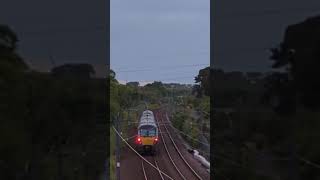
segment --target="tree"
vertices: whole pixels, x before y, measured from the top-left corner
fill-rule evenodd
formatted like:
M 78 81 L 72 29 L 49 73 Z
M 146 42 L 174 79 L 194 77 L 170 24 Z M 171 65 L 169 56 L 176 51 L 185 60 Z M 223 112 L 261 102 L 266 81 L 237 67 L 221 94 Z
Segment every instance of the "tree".
M 200 89 L 198 88 L 199 91 L 202 91 L 197 94 L 201 95 L 203 91 L 203 93 L 208 96 L 210 95 L 210 67 L 206 67 L 206 68 L 200 70 L 198 75 L 195 78 L 195 83 L 200 83 Z
M 109 76 L 114 79 L 115 79 L 116 75 L 116 74 L 111 68 L 110 71 Z
M 10 72 L 15 71 L 19 72 L 24 71 L 28 69 L 28 66 L 16 52 L 16 51 L 18 40 L 16 33 L 8 26 L 6 25 L 0 25 L 0 71 L 3 73 L 10 71 Z
M 320 91 L 320 73 L 319 69 L 320 65 L 320 16 L 307 19 L 303 22 L 293 25 L 287 27 L 283 41 L 278 48 L 271 49 L 272 55 L 270 60 L 274 61 L 273 68 L 278 69 L 282 69 L 282 79 L 279 75 L 272 75 L 280 78 L 274 78 L 275 82 L 271 83 L 278 89 L 278 93 L 285 88 L 286 93 L 280 94 L 288 97 L 283 98 L 283 104 L 287 105 L 293 102 L 284 102 L 297 97 L 298 101 L 303 105 L 308 108 L 314 109 L 320 107 L 320 96 L 318 92 Z
M 57 176 L 57 171 L 63 169 L 57 167 L 57 161 L 62 160 L 69 163 L 64 168 L 64 172 L 60 171 L 65 176 L 71 176 L 74 167 L 78 167 L 95 160 L 95 165 L 92 165 L 92 171 L 87 179 L 96 179 L 96 173 L 101 174 L 104 161 L 106 159 L 104 146 L 106 146 L 104 137 L 106 137 L 105 124 L 100 131 L 97 122 L 105 122 L 105 116 L 101 117 L 96 116 L 103 108 L 102 115 L 105 111 L 105 106 L 103 105 L 105 92 L 105 80 L 92 78 L 86 80 L 74 78 L 56 78 L 55 73 L 62 75 L 66 72 L 75 72 L 73 75 L 83 72 L 84 76 L 87 76 L 93 72 L 93 68 L 88 65 L 83 65 L 65 66 L 55 69 L 54 74 L 31 71 L 26 71 L 27 67 L 23 61 L 16 52 L 16 46 L 17 38 L 8 29 L 1 26 L 0 31 L 1 36 L 0 41 L 1 46 L 0 53 L 0 93 L 1 97 L 0 108 L 0 160 L 0 179 L 22 179 L 19 175 L 28 175 L 29 179 L 63 179 Z M 83 148 L 88 158 L 80 163 L 71 159 L 81 159 L 81 153 L 82 147 L 91 147 L 89 148 Z M 67 153 L 71 154 L 72 158 L 61 158 Z
M 192 94 L 199 98 L 202 97 L 203 93 L 201 92 L 203 92 L 200 85 L 197 84 L 193 86 L 192 89 Z
M 129 86 L 138 87 L 139 86 L 139 82 L 129 82 L 125 84 Z
M 56 67 L 54 67 L 51 71 L 52 74 L 56 76 L 79 77 L 83 77 L 88 78 L 95 74 L 95 71 L 92 65 L 88 64 L 66 64 Z
M 16 34 L 10 27 L 6 25 L 1 25 L 0 23 L 0 50 L 7 50 L 12 51 L 16 50 L 18 39 Z
M 279 47 L 271 49 L 272 54 L 270 58 L 273 62 L 273 68 L 281 71 L 273 74 L 268 77 L 268 94 L 274 94 L 268 97 L 276 97 L 277 104 L 276 111 L 279 114 L 284 114 L 288 117 L 282 119 L 287 121 L 286 122 L 288 145 L 288 153 L 290 158 L 289 165 L 289 179 L 299 179 L 299 176 L 304 173 L 309 174 L 311 169 L 307 168 L 299 172 L 299 163 L 296 157 L 297 154 L 303 154 L 304 148 L 308 149 L 305 155 L 311 154 L 313 151 L 319 158 L 318 149 L 304 142 L 303 145 L 297 143 L 296 135 L 301 126 L 304 127 L 310 126 L 310 122 L 305 113 L 303 118 L 297 118 L 296 108 L 302 106 L 310 110 L 317 110 L 320 106 L 320 97 L 319 93 L 320 89 L 320 73 L 319 69 L 320 65 L 320 16 L 316 16 L 308 19 L 300 23 L 288 26 L 285 32 L 283 42 L 280 43 Z M 304 141 L 310 142 L 310 138 L 303 138 L 304 134 L 299 136 Z M 308 134 L 313 134 L 312 129 L 308 128 Z M 306 179 L 313 179 L 317 177 L 310 177 Z

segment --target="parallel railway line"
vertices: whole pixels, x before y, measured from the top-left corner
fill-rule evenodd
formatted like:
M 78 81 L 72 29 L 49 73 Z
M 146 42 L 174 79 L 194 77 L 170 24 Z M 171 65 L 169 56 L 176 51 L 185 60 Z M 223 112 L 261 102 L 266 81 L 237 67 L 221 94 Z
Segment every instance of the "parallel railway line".
M 158 164 L 155 158 L 153 157 L 152 157 L 154 162 L 155 162 L 154 164 L 150 162 L 151 161 L 146 159 L 148 159 L 146 156 L 146 158 L 142 156 L 127 142 L 115 128 L 114 126 L 113 129 L 115 132 L 129 148 L 130 149 L 142 160 L 141 163 L 141 167 L 143 172 L 144 178 L 145 180 L 149 179 L 147 177 L 147 172 L 146 167 L 152 167 L 152 168 L 157 170 L 157 173 L 161 174 L 158 176 L 162 179 L 160 180 L 164 180 L 164 176 L 168 179 L 173 180 L 173 178 L 172 178 L 161 170 L 159 169 Z M 148 164 L 148 166 L 144 166 L 144 163 Z M 155 177 L 152 177 L 152 180 L 154 180 Z
M 141 161 L 142 169 L 144 175 L 144 179 L 147 180 L 148 180 L 146 173 L 146 172 L 143 161 Z
M 169 158 L 171 163 L 172 163 L 176 170 L 179 174 L 182 179 L 186 180 L 186 179 L 177 166 L 172 158 L 167 146 L 166 142 L 165 142 L 163 134 L 161 129 L 159 123 L 158 124 L 159 133 L 161 136 L 162 142 Z M 158 117 L 159 117 L 158 113 L 157 116 Z M 159 120 L 160 119 L 156 120 L 159 121 Z
M 179 157 L 180 161 L 182 160 L 184 165 L 188 167 L 187 169 L 189 169 L 195 179 L 197 179 L 202 180 L 201 175 L 200 177 L 197 173 L 189 164 L 185 159 L 181 153 L 175 142 L 172 137 L 169 130 L 168 129 L 166 124 L 164 123 L 163 125 L 158 125 L 159 131 L 162 138 L 162 141 L 166 150 L 167 153 L 172 163 L 182 179 L 189 179 L 192 177 L 186 177 L 186 175 L 181 172 L 181 170 L 174 161 L 172 157 L 171 158 L 172 153 L 169 153 L 169 152 L 166 141 L 163 135 L 163 131 L 161 130 L 162 126 L 164 126 L 166 134 L 170 141 Z M 163 119 L 161 111 L 160 113 L 157 113 L 157 117 L 158 123 L 159 124 L 159 121 L 164 122 Z M 189 175 L 191 174 L 189 173 L 188 173 Z M 168 139 L 167 140 L 168 142 Z
M 146 164 L 147 166 L 146 167 L 144 166 L 145 162 L 143 161 L 141 161 L 142 170 L 144 175 L 144 179 L 147 180 L 154 180 L 155 178 L 158 179 L 164 180 L 164 178 L 159 167 L 155 157 L 151 157 L 149 158 L 145 158 L 149 160 L 149 162 L 153 161 L 152 165 L 153 164 L 156 168 L 157 166 L 157 172 L 159 175 L 158 177 L 154 177 L 149 174 L 151 174 L 150 171 L 155 171 L 155 169 L 151 168 L 153 169 L 148 169 L 149 166 Z M 155 174 L 154 172 L 153 174 Z
M 197 180 L 208 179 L 208 175 L 205 169 L 200 168 L 198 163 L 186 149 L 185 150 L 183 144 L 179 143 L 176 135 L 174 129 L 171 128 L 171 124 L 169 119 L 167 119 L 165 112 L 160 110 L 156 110 L 154 114 L 155 116 L 155 122 L 158 129 L 159 144 L 156 147 L 156 154 L 152 156 L 147 152 L 143 152 L 144 155 L 138 152 L 135 147 L 137 142 L 133 140 L 134 134 L 136 130 L 132 129 L 132 133 L 129 134 L 133 137 L 127 138 L 123 138 L 119 132 L 113 127 L 116 133 L 129 148 L 126 152 L 131 152 L 126 154 L 126 159 L 131 158 L 130 163 L 126 163 L 126 168 L 131 170 L 126 170 L 129 174 L 125 176 L 125 179 L 161 180 Z M 135 153 L 136 158 L 131 157 Z

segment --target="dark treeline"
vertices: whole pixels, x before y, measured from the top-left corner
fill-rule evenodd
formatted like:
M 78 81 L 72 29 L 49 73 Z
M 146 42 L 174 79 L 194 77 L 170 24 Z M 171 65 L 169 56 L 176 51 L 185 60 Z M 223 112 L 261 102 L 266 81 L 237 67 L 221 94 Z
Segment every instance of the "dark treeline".
M 84 179 L 98 179 L 104 172 L 107 150 L 107 139 L 106 100 L 106 80 L 92 77 L 94 70 L 90 64 L 68 64 L 53 68 L 51 72 L 47 73 L 33 71 L 17 53 L 18 38 L 8 26 L 0 25 L 0 94 L 1 98 L 0 105 L 0 179 L 7 180 L 13 179 L 18 180 L 43 180 Z
M 214 97 L 213 106 L 221 108 L 226 107 L 234 106 L 238 104 L 254 105 L 261 103 L 258 97 L 262 95 L 265 82 L 265 78 L 271 73 L 249 72 L 241 72 L 237 71 L 231 72 L 225 72 L 220 69 L 213 69 L 212 74 L 214 81 L 214 86 L 213 90 Z
M 213 104 L 212 108 L 214 124 L 213 128 L 214 136 L 214 172 L 217 179 L 245 179 L 249 180 L 262 179 L 280 179 L 284 180 L 299 179 L 319 179 L 320 147 L 318 142 L 320 135 L 319 90 L 320 34 L 320 16 L 309 18 L 304 21 L 287 27 L 282 41 L 279 46 L 270 50 L 270 59 L 273 63 L 272 70 L 268 73 L 252 72 L 248 73 L 240 72 L 226 72 L 216 69 L 212 71 L 213 85 Z

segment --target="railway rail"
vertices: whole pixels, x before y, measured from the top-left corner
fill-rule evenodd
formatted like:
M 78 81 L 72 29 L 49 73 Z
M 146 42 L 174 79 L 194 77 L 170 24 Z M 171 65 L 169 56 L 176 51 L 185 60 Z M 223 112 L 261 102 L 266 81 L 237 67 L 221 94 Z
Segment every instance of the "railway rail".
M 146 179 L 148 179 L 147 176 L 146 166 L 144 166 L 144 163 L 148 164 L 148 165 L 154 169 L 156 169 L 159 174 L 161 179 L 164 180 L 164 176 L 168 179 L 173 180 L 173 178 L 172 178 L 168 175 L 159 169 L 158 164 L 154 157 L 153 156 L 154 162 L 154 164 L 149 161 L 138 153 L 131 145 L 127 142 L 115 128 L 114 126 L 113 129 L 115 132 L 129 148 L 130 149 L 142 160 L 141 163 L 141 165 L 145 180 Z M 152 180 L 154 180 L 154 177 L 152 177 Z
M 150 163 L 152 158 L 153 163 L 151 164 L 155 165 L 156 168 L 157 166 L 157 173 L 159 174 L 159 178 L 161 178 L 161 180 L 165 180 L 162 174 L 160 169 L 159 168 L 157 161 L 155 157 L 152 157 L 148 159 Z M 152 180 L 156 178 L 154 177 L 147 178 L 151 175 L 149 175 L 147 174 L 151 173 L 146 170 L 147 168 L 147 166 L 146 168 L 144 164 L 146 163 L 143 161 L 141 161 L 141 165 L 144 176 L 144 179 L 147 180 L 149 179 Z M 153 169 L 150 171 L 154 171 L 156 169 Z M 146 165 L 148 166 L 147 163 Z
M 142 169 L 144 175 L 144 179 L 147 180 L 148 180 L 146 173 L 146 172 L 143 161 L 141 161 Z
M 173 179 L 176 180 L 196 180 L 209 179 L 206 171 L 199 166 L 198 162 L 191 156 L 181 143 L 178 142 L 174 129 L 171 128 L 171 124 L 168 118 L 167 120 L 165 112 L 159 110 L 154 112 L 156 126 L 158 127 L 159 143 L 155 155 L 151 156 L 152 153 L 143 153 L 144 155 L 141 154 L 134 148 L 137 143 L 132 140 L 135 136 L 127 138 L 122 137 L 120 133 L 113 127 L 113 129 L 115 132 L 128 147 L 125 155 L 126 163 L 125 161 L 126 172 L 128 172 L 124 178 L 127 179 L 161 180 Z M 131 135 L 135 134 L 134 129 L 132 129 Z
M 169 155 L 170 160 L 179 174 L 182 179 L 187 180 L 185 179 L 189 179 L 192 177 L 186 177 L 181 171 L 171 156 L 172 154 L 169 152 L 167 142 L 166 142 L 164 137 L 163 134 L 162 126 L 164 126 L 165 132 L 168 135 L 165 137 L 168 137 L 175 150 L 175 152 L 177 152 L 180 158 L 183 162 L 188 168 L 196 179 L 202 180 L 201 176 L 195 171 L 185 159 L 177 146 L 173 138 L 172 137 L 170 132 L 166 126 L 167 126 L 165 123 L 161 125 L 159 125 L 159 121 L 164 122 L 163 119 L 163 115 L 161 112 L 157 114 L 158 119 L 157 117 L 159 131 L 162 139 L 163 144 L 166 150 L 168 157 Z
M 162 142 L 169 158 L 171 163 L 172 163 L 176 170 L 179 174 L 182 179 L 186 180 L 186 179 L 179 169 L 178 166 L 177 166 L 172 158 L 167 146 L 167 145 L 164 139 L 163 133 L 160 127 L 159 122 L 158 124 L 159 133 L 161 136 Z M 158 117 L 159 117 L 158 113 L 157 116 Z M 157 122 L 159 120 L 158 118 Z

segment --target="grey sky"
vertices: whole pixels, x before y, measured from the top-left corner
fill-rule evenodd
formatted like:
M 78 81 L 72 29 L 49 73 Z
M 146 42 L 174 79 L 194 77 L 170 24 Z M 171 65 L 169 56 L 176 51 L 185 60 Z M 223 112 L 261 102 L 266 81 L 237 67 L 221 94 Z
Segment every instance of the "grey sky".
M 127 72 L 117 72 L 117 78 L 123 80 L 147 80 L 178 79 L 174 81 L 192 83 L 199 69 L 205 67 L 205 65 L 191 67 L 185 66 L 180 68 L 176 66 L 199 64 L 209 64 L 209 0 L 163 0 L 159 1 L 139 0 L 111 0 L 111 65 L 114 70 L 119 71 L 148 69 L 147 71 Z M 106 56 L 106 35 L 107 9 L 105 0 L 57 0 L 53 1 L 45 0 L 30 0 L 26 1 L 8 0 L 0 5 L 0 23 L 10 25 L 17 33 L 20 39 L 19 50 L 24 58 L 36 69 L 47 70 L 52 67 L 49 60 L 49 54 L 52 54 L 57 64 L 68 62 L 88 62 L 93 64 L 101 76 L 105 75 Z M 303 1 L 299 0 L 266 0 L 262 1 L 250 0 L 219 0 L 213 1 L 214 5 L 213 44 L 214 48 L 213 57 L 215 66 L 230 70 L 242 70 L 246 71 L 259 70 L 264 71 L 269 70 L 270 64 L 268 58 L 270 54 L 267 49 L 279 43 L 282 39 L 284 31 L 287 25 L 302 21 L 309 16 L 320 14 L 320 0 Z
M 97 75 L 105 77 L 106 73 L 107 56 L 106 52 L 107 46 L 107 33 L 106 29 L 107 15 L 107 8 L 105 0 L 53 0 L 29 0 L 25 1 L 17 0 L 8 0 L 5 2 L 1 1 L 0 12 L 0 23 L 9 25 L 17 34 L 20 40 L 19 45 L 19 52 L 33 68 L 44 71 L 46 71 L 53 66 L 48 58 L 51 53 L 57 65 L 65 63 L 90 63 L 96 68 Z
M 214 19 L 215 23 L 213 25 L 214 37 L 213 44 L 214 48 L 213 57 L 213 63 L 215 67 L 224 69 L 228 71 L 234 70 L 247 71 L 266 71 L 270 70 L 270 61 L 269 59 L 270 53 L 267 49 L 277 45 L 282 41 L 285 29 L 289 25 L 301 22 L 310 16 L 319 15 L 320 13 L 320 0 L 314 0 L 303 1 L 299 0 L 245 0 L 221 0 L 217 1 L 214 1 Z
M 111 60 L 111 69 L 115 70 L 117 74 L 117 79 L 123 81 L 145 81 L 160 80 L 167 82 L 194 83 L 193 77 L 197 75 L 199 69 L 203 68 L 209 65 L 210 49 L 210 13 L 209 0 L 163 0 L 159 1 L 141 0 L 111 0 Z

